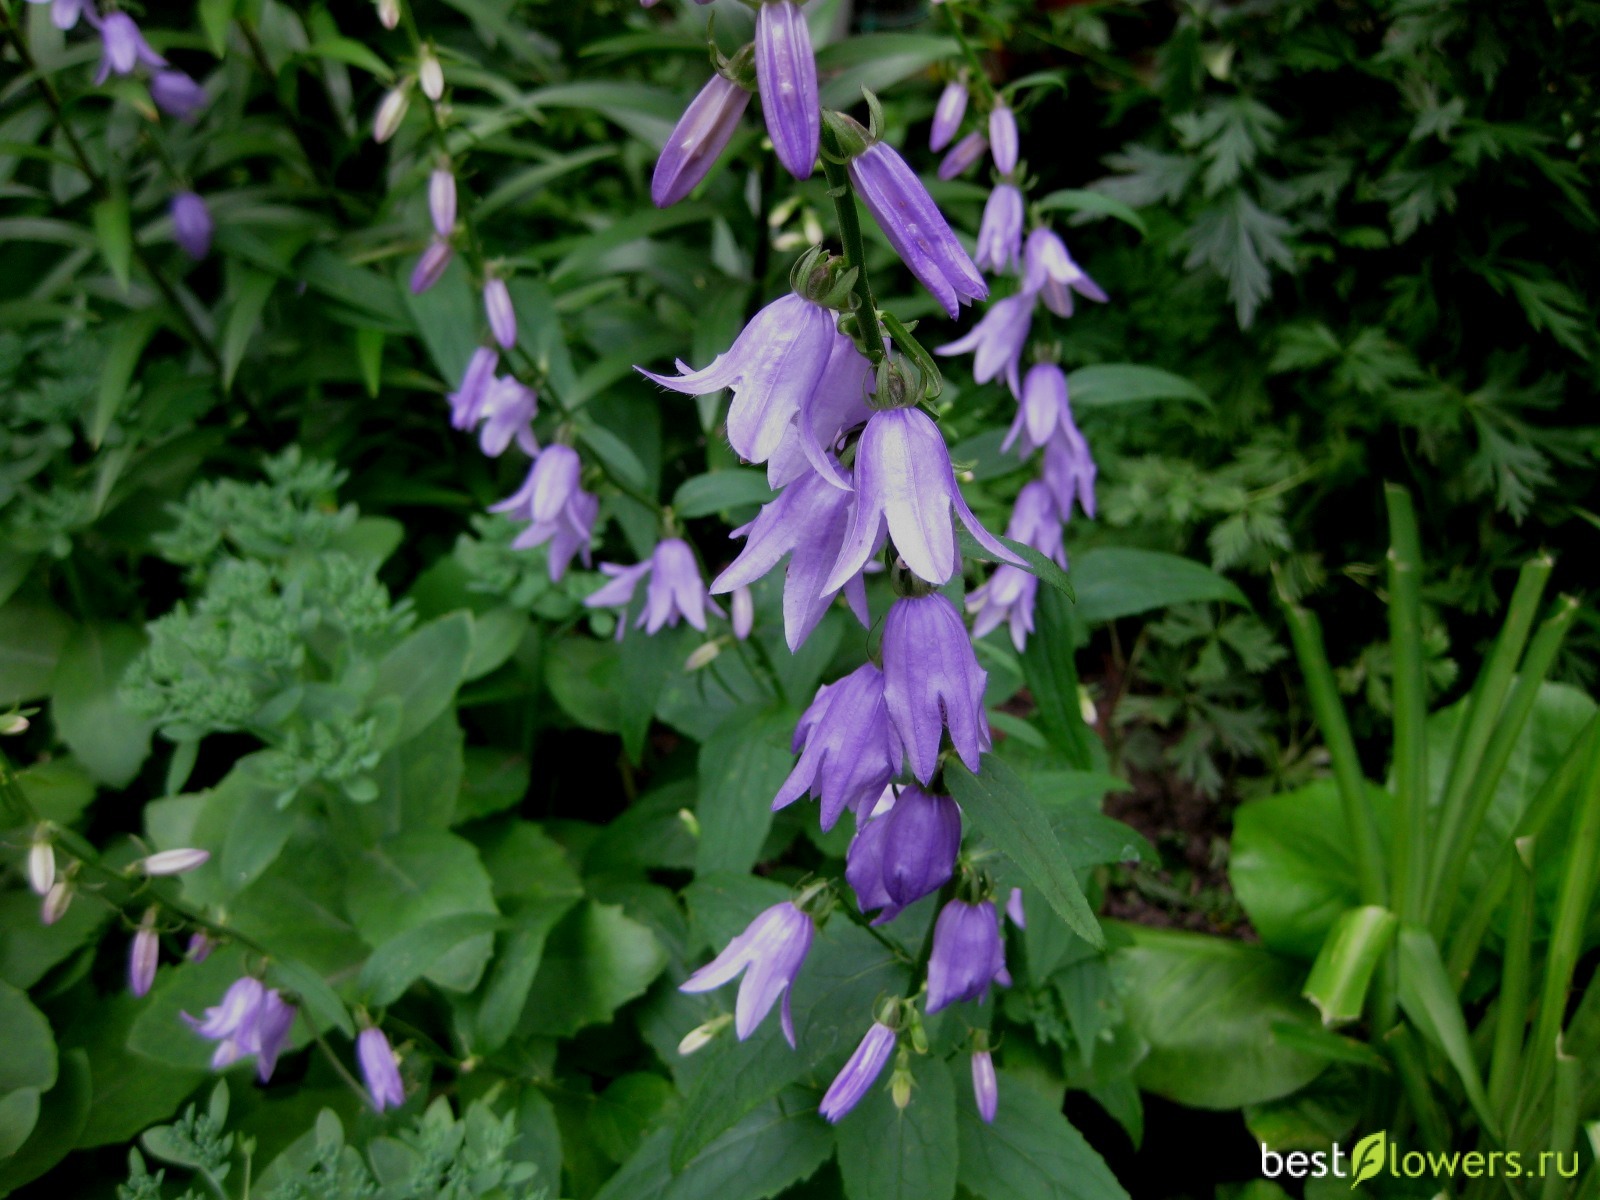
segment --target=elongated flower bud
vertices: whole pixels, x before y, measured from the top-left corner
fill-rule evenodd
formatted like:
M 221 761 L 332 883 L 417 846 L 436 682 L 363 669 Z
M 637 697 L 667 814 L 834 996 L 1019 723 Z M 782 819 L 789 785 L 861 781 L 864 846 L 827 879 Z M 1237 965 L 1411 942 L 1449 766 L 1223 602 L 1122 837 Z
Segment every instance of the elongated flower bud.
M 214 231 L 214 223 L 208 208 L 203 200 L 193 191 L 184 191 L 175 195 L 171 203 L 170 212 L 173 223 L 175 240 L 186 255 L 197 261 L 205 258 L 209 251 Z
M 47 896 L 53 888 L 56 877 L 56 860 L 52 842 L 45 838 L 41 838 L 31 844 L 28 859 L 28 873 L 30 886 L 35 893 L 42 897 Z
M 441 64 L 432 46 L 424 46 L 420 53 L 418 71 L 419 86 L 428 99 L 435 102 L 442 98 L 444 87 L 444 78 Z
M 377 0 L 377 12 L 379 20 L 385 29 L 393 30 L 398 26 L 400 18 L 399 0 Z
M 992 157 L 997 170 L 1003 175 L 1010 175 L 1017 167 L 1019 148 L 1019 140 L 1014 111 L 1002 103 L 992 110 L 989 117 L 989 138 Z
M 201 85 L 184 72 L 173 69 L 158 70 L 151 79 L 149 86 L 152 99 L 161 111 L 180 120 L 192 122 L 198 112 L 206 104 L 207 96 Z
M 819 152 L 821 114 L 815 60 L 806 20 L 795 0 L 764 0 L 758 13 L 756 32 L 756 67 L 764 118 L 779 161 L 796 179 L 807 179 L 813 172 Z
M 207 850 L 196 848 L 184 848 L 160 852 L 147 857 L 136 864 L 145 874 L 152 876 L 169 876 L 181 874 L 195 869 L 210 860 L 211 852 Z
M 429 185 L 429 210 L 434 231 L 440 239 L 448 238 L 455 228 L 457 217 L 457 186 L 453 173 L 445 167 L 440 167 L 431 173 Z
M 410 101 L 409 89 L 403 86 L 391 90 L 384 97 L 375 113 L 373 132 L 374 140 L 381 144 L 393 137 L 403 122 L 408 110 Z
M 153 983 L 159 957 L 159 940 L 155 927 L 157 909 L 152 907 L 147 909 L 135 934 L 130 949 L 128 969 L 128 987 L 134 996 L 142 997 L 148 993 Z
M 748 587 L 739 587 L 734 590 L 731 596 L 731 623 L 735 637 L 741 641 L 746 640 L 752 631 L 754 616 L 753 597 Z
M 666 208 L 683 199 L 704 179 L 732 136 L 749 101 L 750 93 L 736 83 L 715 74 L 684 112 L 664 147 L 653 174 L 651 189 L 652 200 L 657 207 Z
M 880 1022 L 875 1022 L 829 1088 L 820 1105 L 820 1114 L 831 1123 L 836 1123 L 857 1105 L 871 1087 L 886 1064 L 896 1042 L 896 1032 Z
M 453 257 L 453 250 L 450 244 L 444 241 L 433 241 L 419 258 L 410 278 L 409 286 L 412 294 L 422 294 L 435 285 L 448 267 Z
M 64 916 L 72 900 L 72 888 L 67 879 L 58 878 L 52 886 L 41 904 L 40 919 L 42 924 L 48 926 L 54 924 Z
M 516 316 L 506 282 L 497 277 L 489 279 L 484 288 L 483 296 L 486 314 L 494 339 L 504 350 L 510 350 L 516 345 L 518 333 Z
M 404 1087 L 400 1076 L 396 1057 L 389 1041 L 380 1029 L 373 1027 L 362 1031 L 357 1040 L 358 1060 L 374 1109 L 380 1113 L 389 1108 L 398 1107 L 404 1103 Z
M 986 1123 L 992 1123 L 996 1117 L 998 1096 L 997 1081 L 991 1054 L 987 1049 L 973 1053 L 971 1065 L 975 1101 L 980 1115 Z
M 964 137 L 952 147 L 940 164 L 937 171 L 938 178 L 943 181 L 950 181 L 965 173 L 981 158 L 988 147 L 988 140 L 983 133 L 973 132 Z
M 953 139 L 965 115 L 970 95 L 963 81 L 955 80 L 947 84 L 939 99 L 934 115 L 930 137 L 930 150 L 937 152 L 943 150 Z

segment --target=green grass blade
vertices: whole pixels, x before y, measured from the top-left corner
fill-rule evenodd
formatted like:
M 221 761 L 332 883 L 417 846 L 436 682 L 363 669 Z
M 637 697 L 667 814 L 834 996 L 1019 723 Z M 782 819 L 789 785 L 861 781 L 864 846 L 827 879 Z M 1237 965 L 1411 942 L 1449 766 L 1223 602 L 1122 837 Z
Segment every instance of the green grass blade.
M 1384 486 L 1392 539 L 1388 554 L 1389 618 L 1393 680 L 1394 737 L 1393 770 L 1395 798 L 1391 862 L 1394 908 L 1404 923 L 1425 920 L 1426 871 L 1425 852 L 1429 842 L 1428 763 L 1426 732 L 1427 702 L 1422 633 L 1421 568 L 1420 542 L 1415 512 L 1409 493 L 1399 485 Z
M 1522 1059 L 1523 1042 L 1528 1020 L 1528 1005 L 1531 986 L 1531 955 L 1534 927 L 1533 839 L 1526 839 L 1518 844 L 1516 853 L 1511 860 L 1512 882 L 1512 899 L 1490 1059 L 1489 1102 L 1505 1128 L 1509 1126 L 1509 1105 L 1513 1099 Z

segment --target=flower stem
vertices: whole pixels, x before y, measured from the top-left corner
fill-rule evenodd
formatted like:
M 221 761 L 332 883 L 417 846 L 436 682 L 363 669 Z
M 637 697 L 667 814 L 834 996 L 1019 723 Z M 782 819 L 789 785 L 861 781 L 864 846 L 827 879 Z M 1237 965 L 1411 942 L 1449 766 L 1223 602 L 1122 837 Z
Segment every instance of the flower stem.
M 865 352 L 875 367 L 888 357 L 879 322 L 876 303 L 869 283 L 859 214 L 843 160 L 844 156 L 835 134 L 824 121 L 822 133 L 824 143 L 822 161 L 834 206 L 847 266 L 857 270 L 854 289 Z

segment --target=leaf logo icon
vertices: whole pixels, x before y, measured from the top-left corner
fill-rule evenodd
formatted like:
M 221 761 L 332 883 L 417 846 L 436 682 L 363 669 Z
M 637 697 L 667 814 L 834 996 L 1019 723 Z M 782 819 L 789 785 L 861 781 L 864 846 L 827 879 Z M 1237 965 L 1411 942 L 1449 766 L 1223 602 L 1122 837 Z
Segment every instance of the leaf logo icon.
M 1378 1174 L 1385 1166 L 1387 1155 L 1387 1137 L 1385 1131 L 1379 1131 L 1360 1140 L 1352 1149 L 1351 1160 L 1354 1176 L 1351 1186 L 1352 1190 L 1362 1182 Z

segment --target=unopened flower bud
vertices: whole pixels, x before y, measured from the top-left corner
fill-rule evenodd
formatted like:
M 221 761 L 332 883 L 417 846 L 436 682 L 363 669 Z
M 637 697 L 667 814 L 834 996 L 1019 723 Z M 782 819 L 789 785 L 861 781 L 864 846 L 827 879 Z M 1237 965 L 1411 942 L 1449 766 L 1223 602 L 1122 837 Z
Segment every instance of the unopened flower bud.
M 678 1044 L 678 1053 L 682 1056 L 691 1055 L 702 1049 L 717 1037 L 731 1022 L 732 1018 L 727 1014 L 721 1014 L 692 1029 Z
M 435 233 L 440 239 L 448 238 L 455 228 L 457 217 L 457 190 L 455 177 L 447 167 L 441 166 L 433 171 L 430 177 L 428 194 L 430 216 Z
M 707 667 L 720 655 L 721 649 L 719 640 L 711 640 L 700 645 L 687 657 L 684 667 L 685 671 L 691 673 Z
M 432 242 L 419 258 L 410 277 L 410 290 L 415 295 L 420 295 L 434 286 L 442 276 L 453 258 L 453 249 L 447 241 L 437 240 Z
M 398 0 L 378 0 L 377 5 L 378 18 L 385 29 L 393 30 L 398 26 L 400 18 L 400 10 Z
M 897 1109 L 903 1110 L 909 1106 L 912 1095 L 913 1081 L 909 1065 L 909 1057 L 903 1048 L 891 1077 L 890 1089 L 893 1102 Z
M 185 956 L 189 961 L 197 963 L 205 961 L 210 955 L 216 944 L 207 932 L 203 930 L 196 930 L 191 935 L 186 945 Z
M 391 90 L 384 97 L 375 113 L 373 132 L 374 140 L 381 144 L 392 138 L 402 124 L 409 107 L 409 88 L 402 86 Z
M 208 862 L 212 854 L 208 850 L 196 848 L 182 848 L 156 853 L 141 860 L 135 865 L 149 876 L 171 876 L 185 873 L 195 869 Z
M 56 875 L 56 862 L 53 844 L 45 837 L 41 836 L 30 847 L 28 859 L 28 875 L 31 888 L 39 897 L 47 896 L 54 886 Z
M 71 902 L 72 888 L 66 879 L 57 879 L 45 897 L 41 905 L 40 917 L 41 923 L 48 926 L 54 924 L 64 916 Z
M 484 287 L 483 297 L 486 313 L 494 339 L 505 350 L 513 349 L 517 341 L 517 325 L 515 312 L 505 280 L 499 277 L 489 278 Z
M 1097 711 L 1093 700 L 1086 688 L 1080 685 L 1078 689 L 1078 696 L 1081 716 L 1085 724 L 1092 726 L 1097 722 Z
M 129 989 L 135 997 L 142 997 L 148 993 L 153 983 L 159 958 L 159 939 L 155 927 L 157 909 L 152 906 L 145 913 L 131 943 L 128 968 L 128 981 Z
M 741 641 L 746 640 L 752 631 L 754 618 L 753 596 L 747 586 L 741 586 L 734 590 L 731 597 L 731 625 L 736 638 Z
M 421 90 L 433 102 L 441 99 L 444 88 L 444 78 L 441 64 L 436 54 L 431 46 L 424 46 L 420 54 L 418 74 Z
M 0 719 L 0 735 L 8 736 L 19 735 L 27 730 L 30 724 L 28 718 L 20 713 L 16 713 Z

